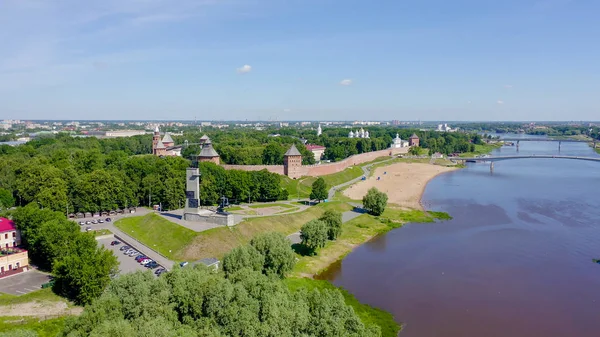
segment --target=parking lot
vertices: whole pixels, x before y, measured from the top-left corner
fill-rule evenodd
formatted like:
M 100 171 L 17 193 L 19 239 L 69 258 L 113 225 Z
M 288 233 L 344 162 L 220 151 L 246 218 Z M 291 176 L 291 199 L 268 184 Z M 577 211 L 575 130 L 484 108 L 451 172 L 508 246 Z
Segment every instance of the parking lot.
M 41 285 L 50 281 L 50 276 L 36 270 L 31 270 L 0 279 L 0 292 L 15 295 L 22 295 L 41 289 Z
M 135 260 L 135 258 L 124 254 L 120 249 L 122 247 L 127 244 L 122 242 L 122 243 L 117 245 L 111 246 L 111 242 L 116 240 L 118 240 L 112 237 L 110 238 L 102 239 L 98 240 L 99 243 L 105 246 L 108 250 L 112 251 L 117 258 L 119 262 L 119 266 L 120 274 L 134 272 L 138 270 L 144 271 L 149 269 L 146 268 Z M 139 252 L 143 254 L 145 252 Z M 154 271 L 155 269 L 151 269 Z

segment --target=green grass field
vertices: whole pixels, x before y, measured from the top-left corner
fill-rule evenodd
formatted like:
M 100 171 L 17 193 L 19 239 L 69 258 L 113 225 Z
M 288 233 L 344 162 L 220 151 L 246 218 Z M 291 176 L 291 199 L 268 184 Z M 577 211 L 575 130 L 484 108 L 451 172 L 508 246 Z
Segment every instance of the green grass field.
M 294 206 L 286 204 L 278 203 L 269 203 L 267 204 L 250 205 L 247 207 L 251 208 L 256 209 L 273 207 L 290 208 L 294 208 Z
M 130 217 L 121 219 L 115 222 L 115 226 L 120 229 L 125 233 L 131 236 L 170 259 L 177 260 L 181 255 L 184 248 L 190 244 L 199 233 L 169 221 L 155 214 L 152 213 L 147 215 L 139 217 Z
M 97 238 L 99 236 L 112 234 L 112 232 L 110 230 L 106 229 L 100 229 L 98 230 L 94 230 L 94 234 Z
M 0 332 L 16 334 L 17 331 L 22 330 L 27 330 L 34 331 L 40 337 L 55 337 L 59 335 L 64 328 L 65 322 L 65 317 L 42 320 L 41 321 L 37 318 L 23 317 L 0 317 Z
M 478 155 L 488 154 L 493 150 L 498 148 L 502 146 L 501 144 L 493 144 L 477 145 L 476 143 L 475 147 L 475 151 L 473 152 L 464 153 L 460 154 L 460 157 L 472 157 Z
M 354 296 L 344 289 L 336 287 L 332 284 L 326 281 L 310 279 L 308 278 L 289 278 L 284 281 L 291 291 L 296 291 L 301 288 L 305 288 L 310 290 L 315 289 L 321 290 L 328 289 L 332 290 L 335 289 L 339 290 L 342 294 L 345 300 L 346 304 L 351 306 L 364 324 L 368 326 L 373 324 L 378 325 L 381 329 L 382 337 L 396 337 L 401 329 L 401 326 L 396 323 L 393 316 L 389 313 L 380 309 L 372 307 L 368 305 L 360 303 Z
M 351 209 L 352 207 L 345 203 L 335 202 L 326 202 L 309 208 L 302 212 L 291 214 L 284 214 L 276 216 L 259 217 L 247 219 L 234 227 L 221 227 L 208 230 L 197 234 L 191 243 L 185 249 L 179 250 L 175 258 L 179 260 L 186 260 L 191 261 L 203 258 L 210 257 L 222 258 L 224 254 L 236 247 L 247 243 L 254 237 L 259 234 L 269 232 L 278 232 L 288 235 L 298 231 L 302 225 L 311 220 L 320 216 L 327 209 L 333 209 L 343 212 Z M 169 232 L 164 232 L 163 235 L 168 236 Z
M 24 303 L 37 301 L 42 302 L 68 302 L 65 299 L 53 293 L 50 288 L 45 288 L 47 289 L 43 289 L 31 292 L 27 294 L 17 296 L 3 293 L 0 293 L 0 306 L 5 305 L 12 305 Z

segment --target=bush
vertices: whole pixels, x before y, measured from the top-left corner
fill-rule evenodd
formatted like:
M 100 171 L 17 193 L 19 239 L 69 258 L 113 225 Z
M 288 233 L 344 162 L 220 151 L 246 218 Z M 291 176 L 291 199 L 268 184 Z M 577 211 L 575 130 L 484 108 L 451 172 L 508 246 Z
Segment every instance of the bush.
M 266 274 L 272 274 L 277 275 L 281 278 L 284 278 L 287 273 L 291 271 L 295 263 L 295 254 L 291 247 L 291 243 L 283 234 L 276 232 L 269 233 L 263 234 L 252 239 L 250 245 L 256 249 L 264 258 L 263 272 Z
M 326 223 L 320 220 L 315 219 L 310 221 L 302 226 L 300 235 L 303 245 L 314 255 L 317 249 L 324 247 L 327 241 L 328 235 L 328 228 Z
M 369 211 L 370 214 L 379 216 L 383 213 L 387 205 L 388 197 L 386 193 L 380 192 L 377 188 L 373 187 L 374 188 L 369 189 L 368 193 L 363 198 L 363 208 Z
M 335 240 L 341 235 L 342 229 L 342 215 L 340 212 L 333 210 L 326 210 L 323 214 L 319 219 L 320 220 L 327 224 L 328 230 L 328 240 Z

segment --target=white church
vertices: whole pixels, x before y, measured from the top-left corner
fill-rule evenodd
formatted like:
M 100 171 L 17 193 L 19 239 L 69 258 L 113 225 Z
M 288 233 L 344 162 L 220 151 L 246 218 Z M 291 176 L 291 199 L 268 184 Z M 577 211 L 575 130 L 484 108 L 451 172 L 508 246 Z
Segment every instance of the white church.
M 397 132 L 396 137 L 393 141 L 393 142 L 390 146 L 390 148 L 402 148 L 407 147 L 409 146 L 409 142 L 404 140 L 403 139 L 402 141 Z
M 369 131 L 365 131 L 365 130 L 361 128 L 360 131 L 353 132 L 352 129 L 349 133 L 348 138 L 369 138 Z

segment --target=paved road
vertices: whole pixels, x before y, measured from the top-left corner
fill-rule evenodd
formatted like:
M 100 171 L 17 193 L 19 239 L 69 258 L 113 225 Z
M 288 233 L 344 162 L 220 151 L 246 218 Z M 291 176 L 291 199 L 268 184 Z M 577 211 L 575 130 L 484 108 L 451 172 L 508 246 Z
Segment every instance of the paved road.
M 23 295 L 41 289 L 41 285 L 50 281 L 50 275 L 39 271 L 30 269 L 29 271 L 24 272 L 3 278 L 0 279 L 0 292 L 16 295 Z
M 120 251 L 120 248 L 128 244 L 122 242 L 121 244 L 112 246 L 109 244 L 116 239 L 112 237 L 104 239 L 96 240 L 101 244 L 107 249 L 113 252 L 114 255 L 116 256 L 119 263 L 119 274 L 133 272 L 140 270 L 143 271 L 147 269 L 142 265 L 137 262 L 133 257 L 123 254 L 123 251 Z M 139 252 L 145 255 L 144 251 Z

